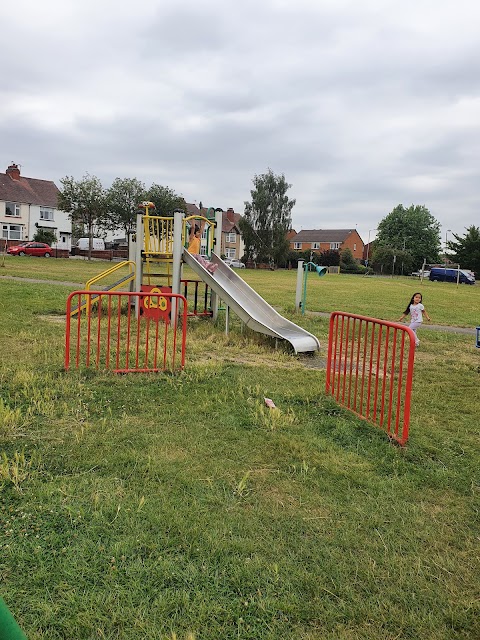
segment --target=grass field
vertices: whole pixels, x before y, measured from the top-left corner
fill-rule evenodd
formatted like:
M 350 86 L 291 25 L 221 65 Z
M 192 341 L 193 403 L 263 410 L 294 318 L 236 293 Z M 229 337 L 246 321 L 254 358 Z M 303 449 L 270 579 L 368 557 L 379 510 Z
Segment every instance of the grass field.
M 405 451 L 389 444 L 384 434 L 337 407 L 324 393 L 325 374 L 311 359 L 293 356 L 233 321 L 228 337 L 208 320 L 193 320 L 188 329 L 186 370 L 179 375 L 129 375 L 63 371 L 65 297 L 73 287 L 15 281 L 2 275 L 82 283 L 110 264 L 8 257 L 0 271 L 0 576 L 2 595 L 30 640 L 151 639 L 165 640 L 274 639 L 366 640 L 479 638 L 479 402 L 480 350 L 475 349 L 473 336 L 420 329 L 421 346 L 416 356 L 410 441 Z M 319 277 L 311 273 L 308 280 L 307 311 L 347 310 L 387 319 L 398 319 L 413 291 L 420 290 L 433 323 L 473 327 L 480 323 L 480 288 L 401 279 L 342 276 Z M 296 272 L 240 272 L 270 303 L 320 338 L 324 357 L 329 318 L 294 315 Z M 272 397 L 279 411 L 265 409 L 263 396 Z

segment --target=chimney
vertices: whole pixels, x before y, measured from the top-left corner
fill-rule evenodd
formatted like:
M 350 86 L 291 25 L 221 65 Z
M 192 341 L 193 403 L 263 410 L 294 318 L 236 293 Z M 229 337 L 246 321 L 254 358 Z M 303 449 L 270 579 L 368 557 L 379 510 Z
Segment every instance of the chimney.
M 19 180 L 20 178 L 20 171 L 17 164 L 13 163 L 13 160 L 11 164 L 7 169 L 5 174 L 9 175 L 13 180 Z
M 230 222 L 234 223 L 235 221 L 234 209 L 232 208 L 228 208 L 226 215 L 227 215 L 227 218 Z

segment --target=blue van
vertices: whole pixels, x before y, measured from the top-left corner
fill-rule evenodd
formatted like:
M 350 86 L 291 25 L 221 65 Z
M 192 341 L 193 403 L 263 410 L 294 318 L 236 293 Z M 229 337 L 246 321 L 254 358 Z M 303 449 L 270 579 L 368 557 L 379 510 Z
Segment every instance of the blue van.
M 431 269 L 429 277 L 430 281 L 435 281 L 452 282 L 456 283 L 458 278 L 459 283 L 474 285 L 475 283 L 474 273 L 463 270 L 459 270 L 451 268 L 445 268 L 435 267 Z

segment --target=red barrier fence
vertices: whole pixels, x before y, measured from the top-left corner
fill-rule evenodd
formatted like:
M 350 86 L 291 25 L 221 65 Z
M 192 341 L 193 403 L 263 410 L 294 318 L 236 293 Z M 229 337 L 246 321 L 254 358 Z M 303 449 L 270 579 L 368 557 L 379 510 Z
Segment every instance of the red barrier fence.
M 67 311 L 65 369 L 72 367 L 92 367 L 98 370 L 110 369 L 117 373 L 140 372 L 178 371 L 184 367 L 185 359 L 187 316 L 187 302 L 183 296 L 157 290 L 156 292 L 91 291 L 76 291 L 70 294 L 67 300 Z M 79 311 L 72 317 L 72 310 L 78 307 Z M 138 319 L 135 308 L 136 304 L 139 309 Z M 171 312 L 176 306 L 178 313 Z
M 359 416 L 384 430 L 389 436 L 403 446 L 408 439 L 414 359 L 415 339 L 413 331 L 408 327 L 398 324 L 358 315 L 340 312 L 333 312 L 330 319 L 326 385 L 326 392 L 340 404 Z

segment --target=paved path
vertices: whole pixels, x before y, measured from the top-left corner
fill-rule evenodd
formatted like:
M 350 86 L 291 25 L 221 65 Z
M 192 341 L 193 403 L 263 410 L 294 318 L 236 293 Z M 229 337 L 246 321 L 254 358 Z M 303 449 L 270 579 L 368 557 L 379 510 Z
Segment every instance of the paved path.
M 78 288 L 76 289 L 82 290 L 86 286 L 82 283 L 78 283 L 65 281 L 47 280 L 19 277 L 0 274 L 0 281 L 2 279 L 20 281 L 43 284 L 60 285 Z M 431 323 L 424 323 L 422 329 L 428 329 L 438 331 L 442 331 L 450 333 L 456 333 L 472 335 L 476 335 L 476 329 L 452 326 L 429 324 Z M 325 312 L 316 312 L 307 310 L 305 314 L 309 315 L 329 318 L 331 313 Z
M 44 284 L 61 285 L 65 286 L 74 287 L 78 289 L 83 289 L 85 285 L 83 283 L 54 280 L 36 279 L 32 278 L 20 277 L 5 275 L 0 274 L 0 281 L 3 279 L 7 280 L 22 281 L 26 282 Z
M 431 324 L 427 322 L 422 324 L 422 329 L 428 329 L 446 332 L 472 335 L 476 335 L 476 328 L 469 328 L 452 326 Z M 331 313 L 325 312 L 317 312 L 305 310 L 307 315 L 319 316 L 329 318 Z

